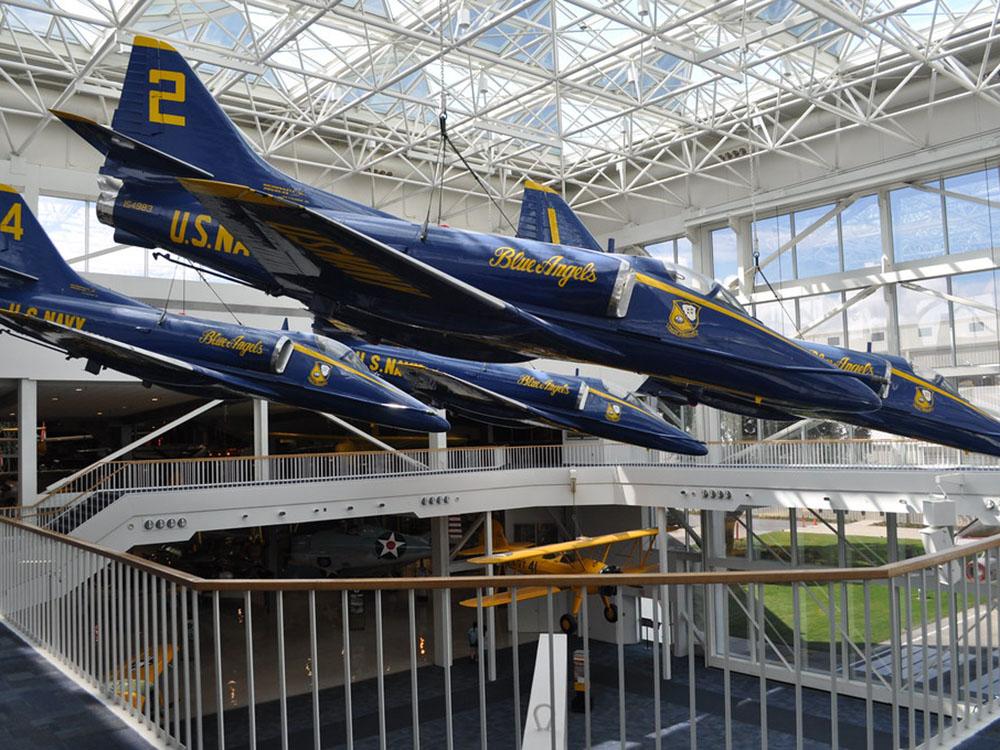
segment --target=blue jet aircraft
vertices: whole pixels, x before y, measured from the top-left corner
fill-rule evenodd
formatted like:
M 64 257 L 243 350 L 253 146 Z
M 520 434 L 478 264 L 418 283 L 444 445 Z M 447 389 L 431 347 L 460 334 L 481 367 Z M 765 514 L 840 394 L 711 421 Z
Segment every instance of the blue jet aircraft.
M 657 375 L 679 377 L 692 384 L 782 408 L 824 408 L 856 413 L 876 410 L 882 402 L 872 390 L 749 316 L 722 286 L 685 277 L 657 261 L 575 247 L 562 242 L 556 227 L 547 242 L 416 224 L 296 181 L 260 159 L 176 50 L 164 41 L 136 36 L 121 98 L 110 128 L 71 113 L 53 113 L 106 156 L 98 218 L 116 228 L 115 241 L 147 247 L 162 247 L 272 293 L 294 296 L 320 318 L 339 320 L 373 337 L 420 349 L 481 360 L 518 362 L 534 356 L 555 356 Z
M 640 387 L 640 392 L 651 393 L 672 400 L 697 402 L 756 418 L 790 421 L 805 416 L 839 421 L 875 430 L 985 454 L 1000 455 L 1000 420 L 963 398 L 940 374 L 930 375 L 920 374 L 905 358 L 885 353 L 874 354 L 800 340 L 800 344 L 864 382 L 882 381 L 882 408 L 875 413 L 849 414 L 828 410 L 814 410 L 807 412 L 783 411 L 731 397 L 707 396 L 655 378 L 650 379 Z
M 84 281 L 66 264 L 21 197 L 12 188 L 0 184 L 0 321 L 13 331 L 87 361 L 86 369 L 95 374 L 106 366 L 164 387 L 207 397 L 229 398 L 251 396 L 300 407 L 416 431 L 446 431 L 450 425 L 430 408 L 370 372 L 346 345 L 316 334 L 263 330 L 170 314 Z
M 988 454 L 1000 455 L 1000 421 L 960 396 L 940 375 L 927 376 L 917 373 L 907 360 L 894 355 L 868 353 L 801 340 L 792 340 L 798 345 L 871 387 L 883 400 L 878 411 L 860 414 L 822 408 L 783 410 L 767 403 L 759 403 L 740 394 L 704 388 L 677 378 L 651 378 L 639 389 L 675 403 L 702 404 L 761 419 L 792 420 L 806 416 L 840 421 L 880 431 Z M 594 240 L 585 226 L 561 197 L 534 183 L 526 182 L 518 228 L 518 237 L 548 240 L 552 230 L 571 236 L 579 246 L 593 246 Z M 678 273 L 696 277 L 693 272 L 678 267 Z
M 482 422 L 511 427 L 534 425 L 580 432 L 663 451 L 704 456 L 708 451 L 704 445 L 648 409 L 630 394 L 616 394 L 598 378 L 560 375 L 522 365 L 486 363 L 441 356 L 399 347 L 372 344 L 353 338 L 341 338 L 373 372 L 422 400 Z

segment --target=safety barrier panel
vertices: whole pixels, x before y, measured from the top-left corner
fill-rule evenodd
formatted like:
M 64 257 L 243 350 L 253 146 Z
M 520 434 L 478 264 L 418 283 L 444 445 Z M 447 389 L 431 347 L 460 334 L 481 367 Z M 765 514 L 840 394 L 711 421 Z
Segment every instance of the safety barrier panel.
M 586 694 L 567 725 L 571 748 L 652 739 L 659 748 L 668 732 L 670 746 L 765 747 L 779 732 L 801 747 L 805 738 L 828 746 L 927 747 L 969 734 L 994 715 L 1000 680 L 998 606 L 1000 602 L 1000 538 L 992 538 L 942 553 L 869 568 L 705 572 L 686 554 L 683 571 L 669 574 L 285 580 L 206 580 L 22 523 L 0 519 L 0 616 L 9 626 L 127 712 L 132 722 L 157 734 L 168 745 L 190 748 L 255 747 L 258 742 L 293 747 L 346 746 L 377 738 L 380 746 L 515 747 L 523 732 L 533 642 L 539 632 L 555 632 L 565 603 L 558 591 L 587 586 L 602 594 L 604 612 L 615 604 L 615 622 L 603 622 L 600 608 L 583 607 L 573 643 Z M 509 588 L 514 602 L 497 616 L 494 633 L 485 632 L 483 597 L 495 588 Z M 439 597 L 441 618 L 428 633 L 425 598 Z M 472 599 L 465 622 L 453 623 L 452 598 Z M 469 622 L 472 662 L 453 653 Z M 808 686 L 829 692 L 828 706 L 803 701 Z M 542 600 L 519 601 L 517 593 L 541 588 Z M 438 654 L 441 668 L 429 666 L 430 652 Z M 652 607 L 628 607 L 635 600 L 651 602 Z

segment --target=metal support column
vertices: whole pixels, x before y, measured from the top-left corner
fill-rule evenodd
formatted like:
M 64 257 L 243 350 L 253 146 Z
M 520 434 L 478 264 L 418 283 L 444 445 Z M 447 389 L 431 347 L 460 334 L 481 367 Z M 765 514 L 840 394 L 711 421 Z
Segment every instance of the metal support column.
M 663 606 L 658 618 L 661 625 L 661 652 L 662 666 L 661 675 L 663 680 L 671 680 L 670 640 L 671 626 L 668 590 L 667 586 L 660 586 L 658 601 L 654 606 Z M 655 507 L 656 526 L 658 531 L 656 540 L 659 566 L 659 573 L 664 574 L 669 572 L 668 549 L 667 516 L 666 509 L 662 507 Z M 654 632 L 654 637 L 658 636 Z
M 898 544 L 898 515 L 894 513 L 885 513 L 886 524 L 887 546 L 887 563 L 897 562 L 900 558 Z
M 269 455 L 269 419 L 268 402 L 260 399 L 252 399 L 253 423 L 253 454 L 257 457 L 265 457 Z M 257 481 L 267 481 L 269 477 L 269 464 L 267 460 L 256 461 L 255 474 Z
M 434 663 L 438 666 L 449 666 L 448 660 L 451 651 L 447 647 L 447 641 L 451 634 L 447 632 L 446 610 L 451 604 L 450 592 L 446 589 L 434 589 L 433 594 L 433 620 L 434 634 L 433 645 Z M 431 518 L 432 576 L 449 576 L 449 520 L 447 516 Z
M 18 382 L 18 443 L 17 447 L 18 463 L 18 472 L 17 495 L 18 504 L 22 506 L 34 504 L 37 498 L 37 381 L 21 378 Z
M 496 681 L 496 607 L 489 607 L 486 611 L 487 623 L 486 644 L 487 650 L 487 679 L 491 682 Z M 487 511 L 484 520 L 484 547 L 486 556 L 492 556 L 494 552 L 493 521 L 492 511 Z M 494 576 L 494 567 L 491 563 L 487 568 L 486 572 L 488 576 Z M 494 588 L 487 588 L 486 592 L 489 597 L 494 593 Z

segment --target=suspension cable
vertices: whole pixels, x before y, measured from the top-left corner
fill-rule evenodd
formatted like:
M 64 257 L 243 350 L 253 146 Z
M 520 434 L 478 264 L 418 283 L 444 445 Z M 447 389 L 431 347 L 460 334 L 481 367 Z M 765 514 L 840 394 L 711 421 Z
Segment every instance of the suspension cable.
M 763 280 L 797 335 L 799 329 L 795 320 L 785 307 L 783 299 L 779 296 L 761 268 L 758 226 L 758 213 L 756 197 L 757 185 L 757 162 L 760 154 L 755 148 L 752 125 L 749 76 L 747 66 L 749 45 L 746 40 L 746 27 L 748 16 L 748 1 L 744 0 L 741 21 L 741 64 L 744 82 L 749 173 L 749 192 L 751 211 L 751 245 L 754 276 L 751 282 L 751 291 L 754 286 L 753 282 L 758 274 Z
M 193 267 L 205 285 L 211 290 L 213 294 L 234 319 L 238 325 L 243 326 L 243 324 L 236 314 L 222 298 L 214 287 L 206 278 L 201 269 L 194 265 Z
M 162 325 L 168 313 L 168 306 L 172 296 L 172 292 L 177 273 L 177 268 L 175 265 L 166 297 L 164 301 L 162 312 L 158 320 L 157 325 Z
M 506 214 L 490 188 L 475 170 L 449 136 L 447 128 L 447 104 L 446 97 L 444 51 L 445 47 L 444 36 L 444 21 L 446 17 L 450 19 L 450 4 L 445 0 L 441 7 L 442 18 L 439 24 L 440 64 L 441 107 L 439 117 L 439 146 L 437 163 L 431 188 L 432 190 L 420 236 L 421 241 L 426 241 L 433 202 L 433 190 L 438 190 L 438 225 L 442 223 L 443 209 L 444 177 L 444 151 L 446 146 L 451 149 L 507 224 L 516 234 L 517 227 Z

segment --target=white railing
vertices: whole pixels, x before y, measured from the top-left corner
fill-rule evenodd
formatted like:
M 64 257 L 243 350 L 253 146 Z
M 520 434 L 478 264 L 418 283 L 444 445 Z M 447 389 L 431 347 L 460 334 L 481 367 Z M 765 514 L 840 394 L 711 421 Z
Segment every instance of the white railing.
M 959 467 L 977 470 L 1000 470 L 1000 458 L 968 453 L 938 445 L 901 440 L 791 441 L 710 443 L 707 457 L 680 456 L 625 444 L 587 441 L 548 446 L 493 446 L 437 450 L 421 449 L 392 452 L 380 451 L 277 455 L 262 457 L 222 457 L 105 462 L 46 496 L 22 513 L 48 520 L 69 508 L 79 508 L 60 530 L 68 530 L 113 502 L 121 493 L 238 486 L 256 484 L 285 484 L 412 475 L 439 472 L 469 472 L 608 465 L 741 467 L 746 468 L 872 468 L 935 469 Z
M 1000 679 L 1000 536 L 943 553 L 870 568 L 701 571 L 696 553 L 679 562 L 683 570 L 667 574 L 286 580 L 207 580 L 20 523 L 0 519 L 0 620 L 126 712 L 134 725 L 156 735 L 162 745 L 185 748 L 375 746 L 454 748 L 514 747 L 528 722 L 547 724 L 521 709 L 521 669 L 531 669 L 531 642 L 570 621 L 581 710 L 567 717 L 571 747 L 638 745 L 669 733 L 669 747 L 767 748 L 768 732 L 783 734 L 797 745 L 868 748 L 939 747 L 983 726 L 995 715 Z M 483 596 L 497 587 L 511 590 L 513 603 L 499 610 L 487 633 Z M 565 613 L 573 598 L 555 593 L 577 587 L 602 592 L 574 618 Z M 452 656 L 468 627 L 474 634 L 476 661 Z M 803 686 L 828 692 L 829 709 L 804 701 Z M 678 731 L 677 697 L 686 693 L 690 722 Z M 527 587 L 547 587 L 547 594 L 531 603 Z M 555 688 L 556 664 L 548 661 L 549 683 Z M 591 694 L 601 713 L 591 718 Z M 456 598 L 473 605 L 451 609 Z M 625 649 L 643 639 L 649 647 Z

